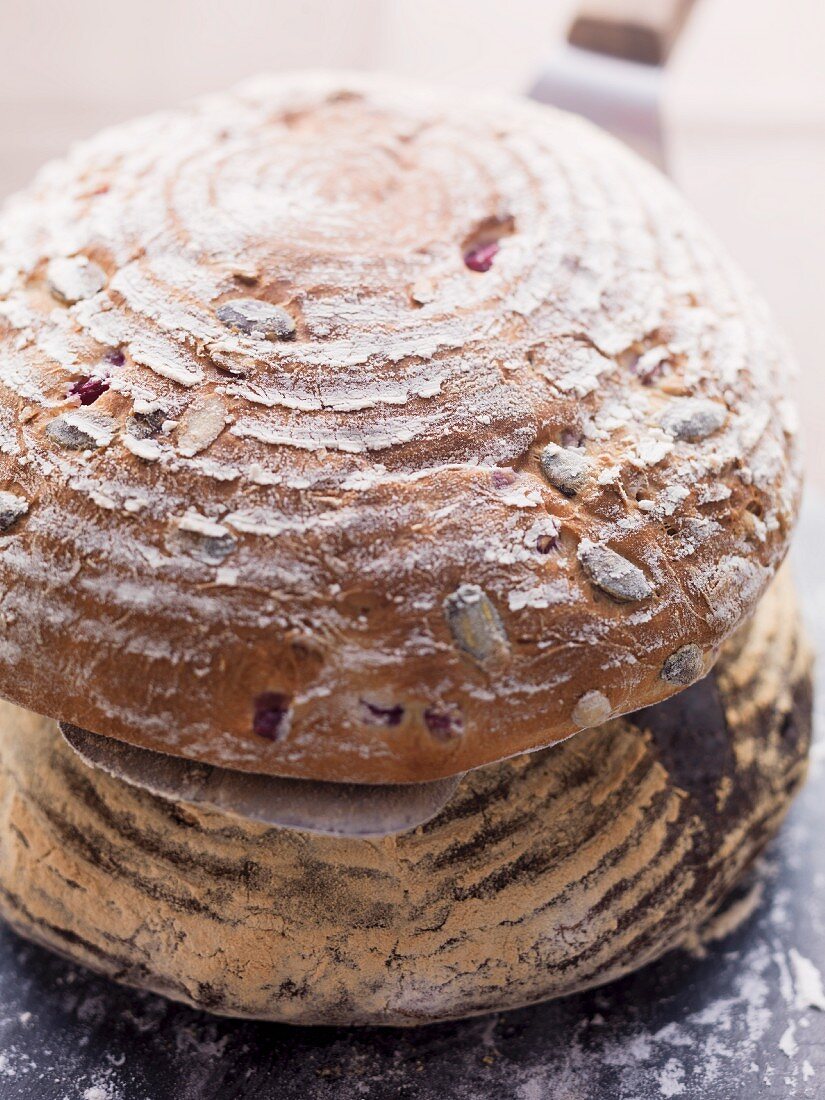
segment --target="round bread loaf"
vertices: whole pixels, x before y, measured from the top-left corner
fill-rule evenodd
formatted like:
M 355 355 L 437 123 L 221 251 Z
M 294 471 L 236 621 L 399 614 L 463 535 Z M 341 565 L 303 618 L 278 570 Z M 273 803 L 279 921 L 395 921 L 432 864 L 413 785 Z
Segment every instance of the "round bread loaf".
M 604 983 L 681 943 L 698 927 L 773 832 L 804 774 L 810 727 L 810 661 L 786 584 L 770 589 L 752 621 L 728 643 L 713 674 L 672 699 L 545 750 L 471 772 L 438 818 L 413 831 L 379 840 L 336 839 L 253 824 L 228 815 L 158 798 L 81 763 L 51 722 L 4 703 L 0 714 L 0 910 L 23 934 L 124 982 L 153 989 L 212 1011 L 306 1023 L 412 1024 L 508 1007 Z
M 381 78 L 316 74 L 267 79 L 102 133 L 47 168 L 0 215 L 0 691 L 19 705 L 145 747 L 247 771 L 359 782 L 408 782 L 453 774 L 543 745 L 666 697 L 708 672 L 723 641 L 753 608 L 784 554 L 799 492 L 791 422 L 786 403 L 788 360 L 759 299 L 665 180 L 608 137 L 575 118 L 521 101 L 474 97 Z

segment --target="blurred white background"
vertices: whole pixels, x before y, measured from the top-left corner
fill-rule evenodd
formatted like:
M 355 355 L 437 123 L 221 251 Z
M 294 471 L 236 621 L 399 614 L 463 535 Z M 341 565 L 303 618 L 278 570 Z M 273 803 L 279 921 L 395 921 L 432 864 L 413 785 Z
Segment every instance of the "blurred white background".
M 305 66 L 339 66 L 379 68 L 465 85 L 521 91 L 531 85 L 546 55 L 563 34 L 575 5 L 569 0 L 264 0 L 141 0 L 140 4 L 95 0 L 0 0 L 0 197 L 26 182 L 40 163 L 105 124 L 229 84 L 255 72 Z M 670 64 L 665 106 L 674 176 L 770 300 L 803 365 L 800 391 L 811 475 L 825 488 L 825 447 L 819 442 L 825 420 L 825 386 L 820 382 L 825 300 L 825 6 L 822 0 L 701 0 Z

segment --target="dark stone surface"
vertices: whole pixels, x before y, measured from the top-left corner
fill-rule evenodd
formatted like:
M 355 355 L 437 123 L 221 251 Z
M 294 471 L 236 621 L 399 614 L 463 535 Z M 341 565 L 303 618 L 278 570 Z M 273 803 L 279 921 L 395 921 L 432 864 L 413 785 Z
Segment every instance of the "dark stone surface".
M 716 937 L 695 950 L 676 953 L 612 986 L 533 1008 L 413 1031 L 307 1029 L 215 1019 L 156 997 L 119 988 L 20 940 L 10 930 L 0 930 L 0 1099 L 5 1100 L 349 1100 L 546 1100 L 657 1100 L 680 1096 L 686 1100 L 777 1100 L 792 1097 L 825 1097 L 825 890 L 825 746 L 814 746 L 811 777 L 782 831 L 715 922 Z M 825 581 L 820 548 L 825 540 L 825 506 L 807 510 L 797 555 L 804 611 L 825 652 Z M 820 709 L 816 725 L 821 735 L 824 719 Z

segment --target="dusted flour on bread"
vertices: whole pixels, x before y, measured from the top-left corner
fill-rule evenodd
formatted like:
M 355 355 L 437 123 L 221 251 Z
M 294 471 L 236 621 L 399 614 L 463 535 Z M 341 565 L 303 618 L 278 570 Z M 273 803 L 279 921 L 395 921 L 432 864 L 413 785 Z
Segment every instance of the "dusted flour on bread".
M 364 781 L 416 780 L 455 772 L 565 737 L 596 715 L 627 712 L 666 696 L 709 668 L 722 641 L 752 609 L 784 554 L 799 494 L 790 417 L 785 402 L 789 361 L 757 297 L 664 179 L 608 138 L 576 118 L 520 101 L 469 96 L 383 78 L 310 74 L 252 81 L 235 91 L 106 131 L 48 167 L 0 216 L 0 491 L 15 501 L 0 539 L 0 691 L 26 707 L 149 747 L 250 770 Z M 256 699 L 277 695 L 285 712 L 273 737 L 256 733 Z

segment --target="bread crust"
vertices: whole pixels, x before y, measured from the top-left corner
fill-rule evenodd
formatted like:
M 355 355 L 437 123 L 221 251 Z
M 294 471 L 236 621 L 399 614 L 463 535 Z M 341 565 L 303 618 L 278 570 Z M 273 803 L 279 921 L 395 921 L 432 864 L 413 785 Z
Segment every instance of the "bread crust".
M 691 646 L 693 676 L 708 671 L 723 641 L 752 610 L 784 555 L 797 504 L 798 475 L 787 389 L 788 357 L 758 297 L 664 179 L 579 119 L 520 101 L 476 98 L 382 78 L 313 74 L 269 79 L 105 132 L 49 166 L 0 215 L 0 488 L 9 507 L 0 507 L 0 691 L 18 705 L 149 748 L 250 771 L 358 782 L 408 782 L 453 774 L 564 738 L 585 725 L 650 704 L 685 686 L 667 675 L 675 653 Z
M 61 738 L 54 723 L 3 703 L 0 709 L 0 911 L 21 933 L 103 973 L 219 1013 L 319 1024 L 413 1024 L 505 1008 L 601 984 L 654 959 L 692 936 L 778 825 L 805 772 L 811 722 L 810 661 L 788 588 L 769 591 L 752 622 L 728 643 L 714 672 L 700 684 L 655 707 L 586 732 L 550 749 L 471 772 L 439 816 L 423 827 L 381 840 L 331 838 L 244 822 L 233 816 L 155 797 L 84 765 Z

